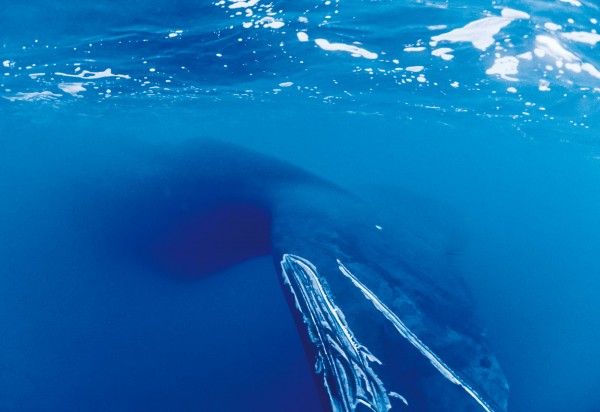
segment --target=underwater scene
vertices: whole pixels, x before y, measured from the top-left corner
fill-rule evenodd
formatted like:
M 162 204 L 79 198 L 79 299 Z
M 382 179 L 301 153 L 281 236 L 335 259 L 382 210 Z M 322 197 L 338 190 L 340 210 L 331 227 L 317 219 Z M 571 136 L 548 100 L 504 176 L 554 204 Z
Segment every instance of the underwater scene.
M 0 19 L 0 412 L 140 411 L 385 412 L 389 411 L 600 412 L 600 9 L 600 3 L 586 0 L 294 0 L 135 0 L 129 1 L 3 1 Z

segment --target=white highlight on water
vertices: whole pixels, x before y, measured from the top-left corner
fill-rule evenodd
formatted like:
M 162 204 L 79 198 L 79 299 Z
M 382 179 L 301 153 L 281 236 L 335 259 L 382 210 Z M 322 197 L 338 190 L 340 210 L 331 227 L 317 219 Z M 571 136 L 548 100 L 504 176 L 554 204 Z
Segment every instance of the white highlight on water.
M 112 77 L 128 79 L 132 78 L 128 75 L 118 74 L 113 74 L 111 69 L 107 68 L 106 70 L 98 72 L 94 72 L 86 70 L 84 70 L 80 73 L 76 74 L 68 74 L 60 72 L 56 72 L 55 75 L 67 77 L 83 78 L 88 79 L 96 79 L 108 77 Z
M 229 9 L 246 8 L 251 7 L 255 5 L 260 1 L 258 0 L 251 0 L 247 1 L 239 0 L 231 0 L 233 3 L 229 5 Z
M 551 22 L 546 22 L 544 25 L 545 28 L 551 31 L 555 31 L 563 29 L 562 28 L 562 26 Z
M 550 82 L 548 80 L 544 79 L 540 79 L 538 85 L 538 90 L 542 92 L 550 91 L 549 84 L 550 86 Z
M 584 72 L 596 78 L 600 79 L 600 71 L 594 66 L 587 62 L 583 62 L 575 55 L 562 46 L 557 39 L 543 35 L 537 35 L 536 40 L 537 46 L 534 52 L 539 58 L 548 55 L 554 58 L 556 67 L 560 68 L 564 67 L 569 70 L 575 73 L 580 73 Z
M 433 56 L 440 57 L 444 60 L 448 61 L 455 57 L 453 56 L 455 55 L 449 54 L 454 50 L 450 48 L 439 48 L 438 49 L 434 49 L 431 53 Z
M 581 32 L 570 32 L 568 33 L 562 33 L 561 36 L 566 39 L 577 42 L 589 44 L 595 46 L 600 40 L 600 34 L 595 33 Z
M 561 2 L 570 4 L 571 5 L 577 7 L 579 7 L 583 4 L 580 1 L 576 0 L 560 0 Z
M 309 41 L 309 37 L 307 33 L 305 32 L 297 32 L 297 37 L 300 42 L 307 42 Z
M 378 55 L 365 49 L 355 46 L 342 43 L 330 43 L 328 40 L 320 38 L 315 40 L 315 42 L 321 49 L 329 51 L 342 51 L 349 52 L 354 57 L 363 57 L 369 59 L 377 59 Z
M 78 97 L 83 97 L 78 94 L 79 93 L 87 90 L 83 87 L 83 83 L 77 82 L 73 82 L 75 83 L 62 83 L 58 84 L 58 88 L 67 93 L 73 96 Z
M 481 50 L 485 50 L 494 43 L 494 36 L 500 32 L 500 30 L 515 20 L 520 19 L 529 19 L 530 17 L 528 13 L 508 8 L 504 8 L 501 13 L 501 16 L 496 16 L 488 17 L 468 23 L 464 27 L 455 29 L 449 32 L 439 35 L 430 37 L 435 42 L 443 41 L 456 42 L 471 42 L 473 46 Z
M 267 28 L 278 29 L 284 26 L 285 24 L 282 20 L 278 20 L 273 18 L 274 17 L 264 17 L 256 22 L 257 25 L 262 24 L 264 28 Z
M 517 58 L 527 60 L 532 60 L 533 58 L 532 52 L 527 52 L 517 55 Z
M 424 66 L 410 66 L 405 68 L 406 71 L 415 72 L 413 73 L 421 72 L 424 68 Z
M 544 35 L 537 35 L 536 38 L 536 42 L 539 49 L 543 50 L 544 53 L 541 57 L 547 53 L 556 58 L 570 62 L 571 61 L 577 61 L 578 59 L 575 55 L 567 50 L 559 43 L 557 39 Z
M 518 81 L 518 79 L 510 76 L 518 73 L 518 69 L 519 61 L 516 57 L 510 56 L 505 56 L 496 59 L 492 67 L 486 70 L 486 74 L 490 75 L 495 74 L 499 75 L 503 79 L 511 81 Z
M 18 101 L 29 101 L 27 102 L 36 101 L 43 101 L 55 100 L 63 95 L 53 93 L 49 91 L 43 91 L 41 92 L 34 92 L 26 93 L 18 92 L 15 96 L 3 97 L 11 102 Z

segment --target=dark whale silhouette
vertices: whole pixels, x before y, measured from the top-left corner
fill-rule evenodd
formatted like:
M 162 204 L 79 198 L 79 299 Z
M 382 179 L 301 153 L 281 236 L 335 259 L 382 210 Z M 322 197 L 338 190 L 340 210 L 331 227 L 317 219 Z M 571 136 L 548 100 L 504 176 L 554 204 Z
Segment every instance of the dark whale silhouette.
M 98 142 L 56 139 L 50 143 L 40 140 L 3 142 L 0 171 L 2 265 L 7 271 L 0 278 L 1 322 L 3 332 L 15 338 L 0 344 L 0 411 L 30 410 L 5 388 L 32 385 L 32 397 L 40 370 L 33 360 L 63 353 L 52 349 L 62 341 L 43 326 L 56 321 L 93 331 L 111 328 L 111 319 L 79 319 L 77 305 L 45 307 L 50 289 L 69 290 L 68 279 L 75 278 L 92 288 L 119 288 L 119 279 L 104 280 L 97 276 L 99 261 L 110 267 L 136 267 L 184 282 L 208 276 L 256 256 L 271 255 L 309 356 L 326 409 L 337 411 L 384 411 L 391 410 L 432 411 L 506 411 L 508 386 L 496 359 L 487 346 L 465 285 L 452 269 L 440 263 L 427 239 L 402 223 L 403 216 L 388 217 L 356 195 L 288 163 L 218 141 L 201 140 L 180 144 L 146 144 L 129 140 Z M 79 407 L 85 404 L 85 392 L 99 383 L 83 369 L 78 390 Z M 46 410 L 69 410 L 69 398 L 50 404 Z M 24 335 L 41 338 L 31 347 L 17 345 Z M 18 325 L 22 308 L 27 307 L 23 320 L 37 319 L 26 327 Z M 122 410 L 118 399 L 113 399 L 103 410 Z M 42 375 L 58 380 L 46 384 L 60 388 L 60 379 L 47 370 Z M 74 299 L 81 305 L 103 305 L 102 301 Z M 15 364 L 13 358 L 32 360 Z M 79 349 L 76 344 L 70 349 L 75 356 Z

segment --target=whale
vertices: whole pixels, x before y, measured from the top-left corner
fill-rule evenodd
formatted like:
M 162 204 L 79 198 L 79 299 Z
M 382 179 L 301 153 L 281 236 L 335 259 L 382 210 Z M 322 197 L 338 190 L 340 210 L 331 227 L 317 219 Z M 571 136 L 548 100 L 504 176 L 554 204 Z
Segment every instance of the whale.
M 143 348 L 152 328 L 174 307 L 193 308 L 198 302 L 184 290 L 218 281 L 225 271 L 268 255 L 301 343 L 322 410 L 338 412 L 363 411 L 506 411 L 509 386 L 485 336 L 485 329 L 477 314 L 473 298 L 459 272 L 445 261 L 437 243 L 415 228 L 415 221 L 405 211 L 412 198 L 394 196 L 384 190 L 371 197 L 335 184 L 286 161 L 215 139 L 192 139 L 181 142 L 150 142 L 116 136 L 99 139 L 39 136 L 15 139 L 3 138 L 0 149 L 0 256 L 0 328 L 4 337 L 0 342 L 0 411 L 132 410 L 136 398 L 152 399 L 158 410 L 173 410 L 161 404 L 161 390 L 138 382 L 136 377 L 118 380 L 129 366 L 127 358 L 111 364 L 111 354 L 127 346 Z M 193 319 L 169 320 L 172 334 L 161 345 L 165 352 L 134 355 L 130 363 L 145 363 L 140 375 L 152 365 L 166 373 L 181 359 L 202 366 L 209 356 L 183 343 L 184 330 L 196 328 Z M 177 296 L 161 295 L 160 288 L 149 291 L 149 278 L 179 285 Z M 239 342 L 227 343 L 233 352 L 245 350 L 241 332 Z M 268 410 L 269 406 L 249 404 L 243 410 Z M 242 295 L 235 281 L 225 287 Z M 108 370 L 114 378 L 98 377 L 101 370 Z M 127 328 L 142 328 L 136 336 L 127 333 Z M 201 339 L 219 341 L 219 336 L 207 335 Z M 209 316 L 218 326 L 219 312 Z M 92 345 L 108 336 L 110 343 Z M 196 410 L 179 405 L 175 410 Z M 221 410 L 213 405 L 200 410 Z M 110 384 L 119 381 L 118 390 Z

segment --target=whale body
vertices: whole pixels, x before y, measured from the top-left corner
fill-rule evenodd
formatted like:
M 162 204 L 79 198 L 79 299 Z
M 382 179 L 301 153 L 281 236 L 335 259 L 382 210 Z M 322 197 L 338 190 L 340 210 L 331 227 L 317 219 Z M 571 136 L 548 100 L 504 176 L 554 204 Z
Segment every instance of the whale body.
M 104 331 L 110 331 L 117 318 L 86 318 L 87 308 L 112 305 L 109 298 L 95 300 L 81 290 L 118 291 L 129 269 L 139 284 L 141 300 L 144 293 L 143 272 L 158 274 L 179 283 L 212 276 L 246 260 L 270 255 L 304 344 L 325 411 L 506 411 L 508 385 L 497 361 L 486 343 L 482 326 L 474 313 L 472 298 L 457 272 L 439 262 L 429 241 L 402 224 L 402 214 L 391 219 L 377 210 L 369 201 L 289 163 L 215 140 L 196 140 L 182 144 L 150 144 L 128 140 L 91 143 L 85 140 L 55 139 L 50 143 L 42 139 L 3 141 L 0 157 L 1 232 L 0 325 L 9 338 L 0 342 L 0 411 L 69 410 L 129 410 L 131 404 L 108 392 L 100 405 L 97 397 L 87 405 L 86 393 L 102 385 L 89 370 L 78 370 L 78 385 L 61 384 L 61 377 L 36 360 L 81 353 L 82 347 L 51 332 L 53 323 L 86 331 L 85 341 Z M 32 401 L 40 386 L 58 389 L 62 399 Z M 127 314 L 140 324 L 154 321 L 130 308 Z M 55 302 L 51 291 L 70 293 L 71 301 Z M 116 270 L 120 277 L 104 277 L 97 274 Z M 156 304 L 160 308 L 174 303 L 167 299 Z M 263 410 L 258 406 L 248 406 L 248 410 Z M 117 309 L 111 316 L 123 316 Z M 80 355 L 94 357 L 93 352 Z

